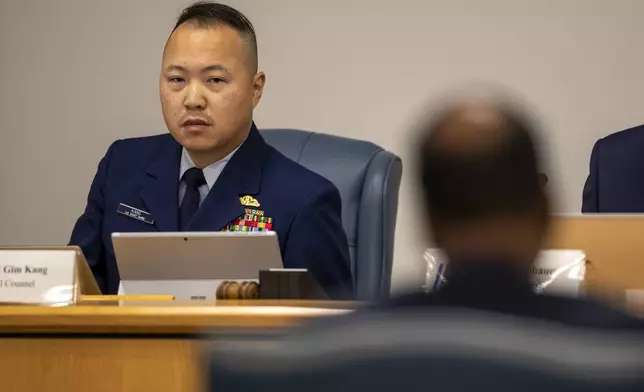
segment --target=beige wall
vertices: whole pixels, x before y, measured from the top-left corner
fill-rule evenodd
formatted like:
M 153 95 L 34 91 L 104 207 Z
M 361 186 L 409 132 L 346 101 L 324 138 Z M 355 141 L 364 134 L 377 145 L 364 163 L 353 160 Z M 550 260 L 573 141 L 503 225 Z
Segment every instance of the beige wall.
M 644 122 L 644 60 L 643 0 L 387 0 L 242 0 L 229 2 L 248 14 L 256 25 L 259 37 L 261 67 L 268 75 L 267 90 L 255 117 L 260 127 L 296 127 L 370 140 L 408 158 L 407 130 L 423 102 L 457 82 L 485 80 L 507 84 L 522 93 L 542 115 L 547 129 L 551 179 L 558 190 L 560 211 L 578 211 L 591 145 L 597 137 Z M 0 0 L 0 131 L 3 137 L 0 146 L 0 245 L 65 243 L 76 218 L 82 211 L 88 188 L 98 162 L 110 142 L 118 138 L 165 132 L 157 97 L 157 77 L 162 46 L 178 12 L 187 2 L 174 0 Z M 394 271 L 394 289 L 418 274 L 420 220 L 408 169 L 401 192 Z

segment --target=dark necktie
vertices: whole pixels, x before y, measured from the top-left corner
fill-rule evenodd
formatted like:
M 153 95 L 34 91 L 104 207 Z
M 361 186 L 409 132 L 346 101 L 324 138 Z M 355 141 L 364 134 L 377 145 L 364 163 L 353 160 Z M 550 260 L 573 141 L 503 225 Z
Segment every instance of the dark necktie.
M 207 182 L 201 169 L 194 167 L 186 171 L 181 179 L 186 184 L 186 189 L 180 207 L 180 227 L 181 231 L 185 231 L 190 221 L 197 211 L 200 203 L 200 193 L 198 188 Z

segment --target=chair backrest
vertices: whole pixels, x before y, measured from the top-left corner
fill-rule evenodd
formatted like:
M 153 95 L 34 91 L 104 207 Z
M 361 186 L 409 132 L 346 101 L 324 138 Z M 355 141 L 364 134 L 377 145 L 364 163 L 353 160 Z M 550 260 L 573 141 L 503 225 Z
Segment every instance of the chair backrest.
M 460 391 L 586 391 L 644 391 L 644 340 L 642 334 L 583 329 L 525 319 L 467 311 L 456 313 L 448 311 L 414 312 L 385 312 L 375 315 L 341 317 L 334 321 L 293 333 L 270 344 L 260 345 L 255 342 L 241 341 L 219 345 L 211 355 L 210 384 L 213 391 L 230 390 L 241 392 L 267 389 L 285 392 L 367 391 L 372 392 L 419 390 Z
M 402 171 L 402 163 L 400 158 L 376 145 L 369 142 L 307 131 L 287 129 L 271 129 L 260 131 L 266 142 L 288 157 L 331 181 L 339 190 L 342 200 L 342 219 L 349 243 L 352 271 L 358 300 L 373 300 L 389 295 L 393 257 L 394 237 L 398 203 L 398 197 Z

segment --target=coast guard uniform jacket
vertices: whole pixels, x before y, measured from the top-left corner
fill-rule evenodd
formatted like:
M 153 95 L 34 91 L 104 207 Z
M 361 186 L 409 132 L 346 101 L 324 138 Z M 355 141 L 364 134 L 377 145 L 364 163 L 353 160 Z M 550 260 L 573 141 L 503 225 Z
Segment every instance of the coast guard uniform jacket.
M 339 191 L 330 181 L 287 158 L 265 142 L 253 123 L 250 134 L 229 161 L 187 227 L 187 231 L 252 230 L 274 230 L 277 234 L 283 262 L 285 268 L 307 268 L 332 298 L 349 298 L 353 291 L 353 279 L 351 274 L 347 239 L 341 223 L 341 201 Z M 120 280 L 111 239 L 112 232 L 136 232 L 179 231 L 179 171 L 182 148 L 169 133 L 156 136 L 120 140 L 113 143 L 100 163 L 90 190 L 86 208 L 74 227 L 70 243 L 81 247 L 103 293 L 117 294 Z M 124 208 L 134 208 L 151 214 L 144 221 L 122 213 Z

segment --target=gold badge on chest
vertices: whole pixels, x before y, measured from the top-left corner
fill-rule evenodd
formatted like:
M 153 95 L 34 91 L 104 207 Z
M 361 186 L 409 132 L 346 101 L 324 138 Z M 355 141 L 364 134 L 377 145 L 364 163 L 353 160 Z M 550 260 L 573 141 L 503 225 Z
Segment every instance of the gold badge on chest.
M 246 196 L 242 196 L 239 198 L 241 205 L 251 207 L 260 207 L 260 204 L 256 199 L 249 195 L 244 195 Z

